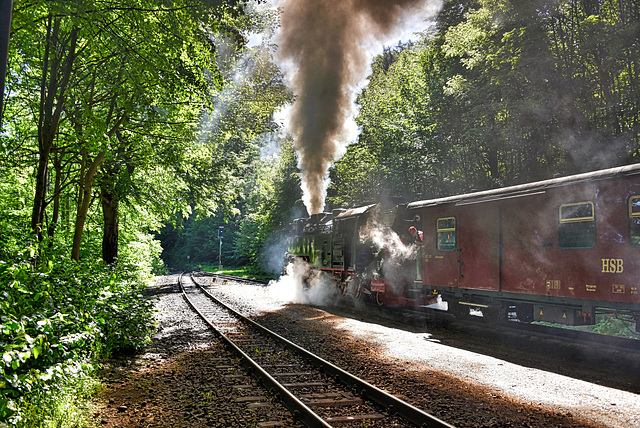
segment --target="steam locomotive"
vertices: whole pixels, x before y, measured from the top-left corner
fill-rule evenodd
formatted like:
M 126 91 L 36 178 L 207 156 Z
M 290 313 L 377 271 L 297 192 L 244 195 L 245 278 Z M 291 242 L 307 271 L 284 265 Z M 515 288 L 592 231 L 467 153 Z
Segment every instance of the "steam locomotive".
M 640 164 L 636 164 L 498 189 L 403 204 L 390 201 L 349 209 L 338 209 L 295 220 L 287 255 L 290 260 L 302 261 L 308 265 L 308 280 L 323 274 L 345 295 L 368 296 L 381 305 L 430 305 L 440 296 L 447 304 L 448 310 L 458 317 L 466 317 L 473 308 L 491 322 L 515 317 L 522 322 L 543 321 L 572 325 L 594 324 L 597 314 L 614 312 L 636 320 L 636 331 L 640 330 Z

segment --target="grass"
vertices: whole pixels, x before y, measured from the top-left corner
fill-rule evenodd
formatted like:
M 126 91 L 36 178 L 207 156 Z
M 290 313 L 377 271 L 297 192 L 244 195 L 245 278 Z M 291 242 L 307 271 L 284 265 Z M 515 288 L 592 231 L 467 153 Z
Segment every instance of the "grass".
M 555 327 L 578 330 L 618 337 L 640 340 L 640 333 L 635 331 L 635 322 L 630 319 L 625 319 L 617 317 L 613 314 L 597 314 L 595 325 L 574 326 L 542 322 L 536 322 L 542 325 L 547 325 L 553 327 Z
M 45 391 L 41 394 L 33 397 L 21 407 L 20 415 L 15 426 L 19 428 L 30 428 L 34 427 L 47 428 L 76 428 L 93 426 L 91 402 L 95 397 L 100 387 L 100 381 L 88 373 L 81 373 L 60 380 L 56 385 L 51 385 L 51 391 Z
M 640 339 L 640 333 L 635 332 L 635 324 L 632 320 L 619 318 L 612 314 L 601 314 L 596 317 L 596 324 L 587 329 L 595 333 L 633 339 Z
M 195 266 L 188 266 L 189 268 L 200 269 L 207 272 L 220 273 L 230 275 L 259 280 L 274 280 L 278 279 L 280 275 L 265 272 L 260 269 L 249 267 L 223 267 L 222 271 L 218 270 L 218 265 L 199 265 Z

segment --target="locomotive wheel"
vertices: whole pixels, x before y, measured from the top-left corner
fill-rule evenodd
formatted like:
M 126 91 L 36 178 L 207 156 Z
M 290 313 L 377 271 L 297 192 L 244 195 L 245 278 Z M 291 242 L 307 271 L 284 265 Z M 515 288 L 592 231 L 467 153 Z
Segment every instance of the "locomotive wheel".
M 375 294 L 375 299 L 377 304 L 381 306 L 382 304 L 383 306 L 382 295 L 384 293 L 377 292 Z
M 302 278 L 302 288 L 303 290 L 307 290 L 310 288 L 310 284 L 311 278 L 309 275 L 307 275 Z
M 302 289 L 307 291 L 310 287 L 310 283 L 314 277 L 315 273 L 313 269 L 309 268 L 308 268 L 301 278 L 302 285 Z
M 348 287 L 348 282 L 346 281 L 342 281 L 340 282 L 339 283 L 339 288 L 341 297 L 345 297 L 347 295 Z
M 355 285 L 354 296 L 354 297 L 357 301 L 362 295 L 362 285 L 358 283 L 358 284 Z

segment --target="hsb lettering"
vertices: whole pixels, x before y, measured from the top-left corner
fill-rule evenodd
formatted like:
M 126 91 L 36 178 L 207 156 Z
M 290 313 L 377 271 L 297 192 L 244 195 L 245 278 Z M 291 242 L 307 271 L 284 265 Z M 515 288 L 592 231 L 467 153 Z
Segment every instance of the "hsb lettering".
M 623 273 L 623 259 L 602 259 L 602 273 Z

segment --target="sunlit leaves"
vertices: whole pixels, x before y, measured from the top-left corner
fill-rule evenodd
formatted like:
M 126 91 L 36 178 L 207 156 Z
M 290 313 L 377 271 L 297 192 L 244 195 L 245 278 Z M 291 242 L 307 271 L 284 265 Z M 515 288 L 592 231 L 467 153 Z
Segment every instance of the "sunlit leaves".
M 172 212 L 189 207 L 189 192 L 181 174 L 197 121 L 212 89 L 218 89 L 223 81 L 215 65 L 215 47 L 208 33 L 221 28 L 230 33 L 242 10 L 235 0 L 209 2 L 185 0 L 168 1 L 144 0 L 108 2 L 17 0 L 14 5 L 3 135 L 0 146 L 0 294 L 0 423 L 16 411 L 28 393 L 35 398 L 46 382 L 90 368 L 83 361 L 141 347 L 148 341 L 150 315 L 149 304 L 139 292 L 139 286 L 153 271 L 162 272 L 159 243 L 148 233 Z M 81 264 L 68 261 L 70 239 L 79 196 L 88 184 L 84 179 L 88 166 L 103 152 L 105 157 L 96 174 L 96 187 L 107 186 L 123 201 L 120 221 L 123 247 L 117 268 L 94 262 L 100 253 L 102 219 L 98 192 L 87 192 L 93 202 L 82 238 Z M 46 160 L 43 170 L 43 226 L 59 226 L 39 243 L 29 236 L 28 207 L 34 196 L 34 167 L 38 160 Z M 46 129 L 50 138 L 50 151 L 42 151 L 37 137 Z M 60 112 L 60 121 L 55 124 L 53 111 Z M 77 37 L 75 52 L 70 41 Z M 57 30 L 47 30 L 49 21 Z
M 124 266 L 117 270 L 99 263 L 79 265 L 63 257 L 55 265 L 43 264 L 39 269 L 18 258 L 5 263 L 4 269 L 0 273 L 4 301 L 12 304 L 0 304 L 0 421 L 4 421 L 14 413 L 27 393 L 36 396 L 40 394 L 45 383 L 64 376 L 70 376 L 90 369 L 84 361 L 91 358 L 108 356 L 112 353 L 138 348 L 147 342 L 150 329 L 150 307 L 139 291 L 140 284 L 131 276 L 130 269 Z

